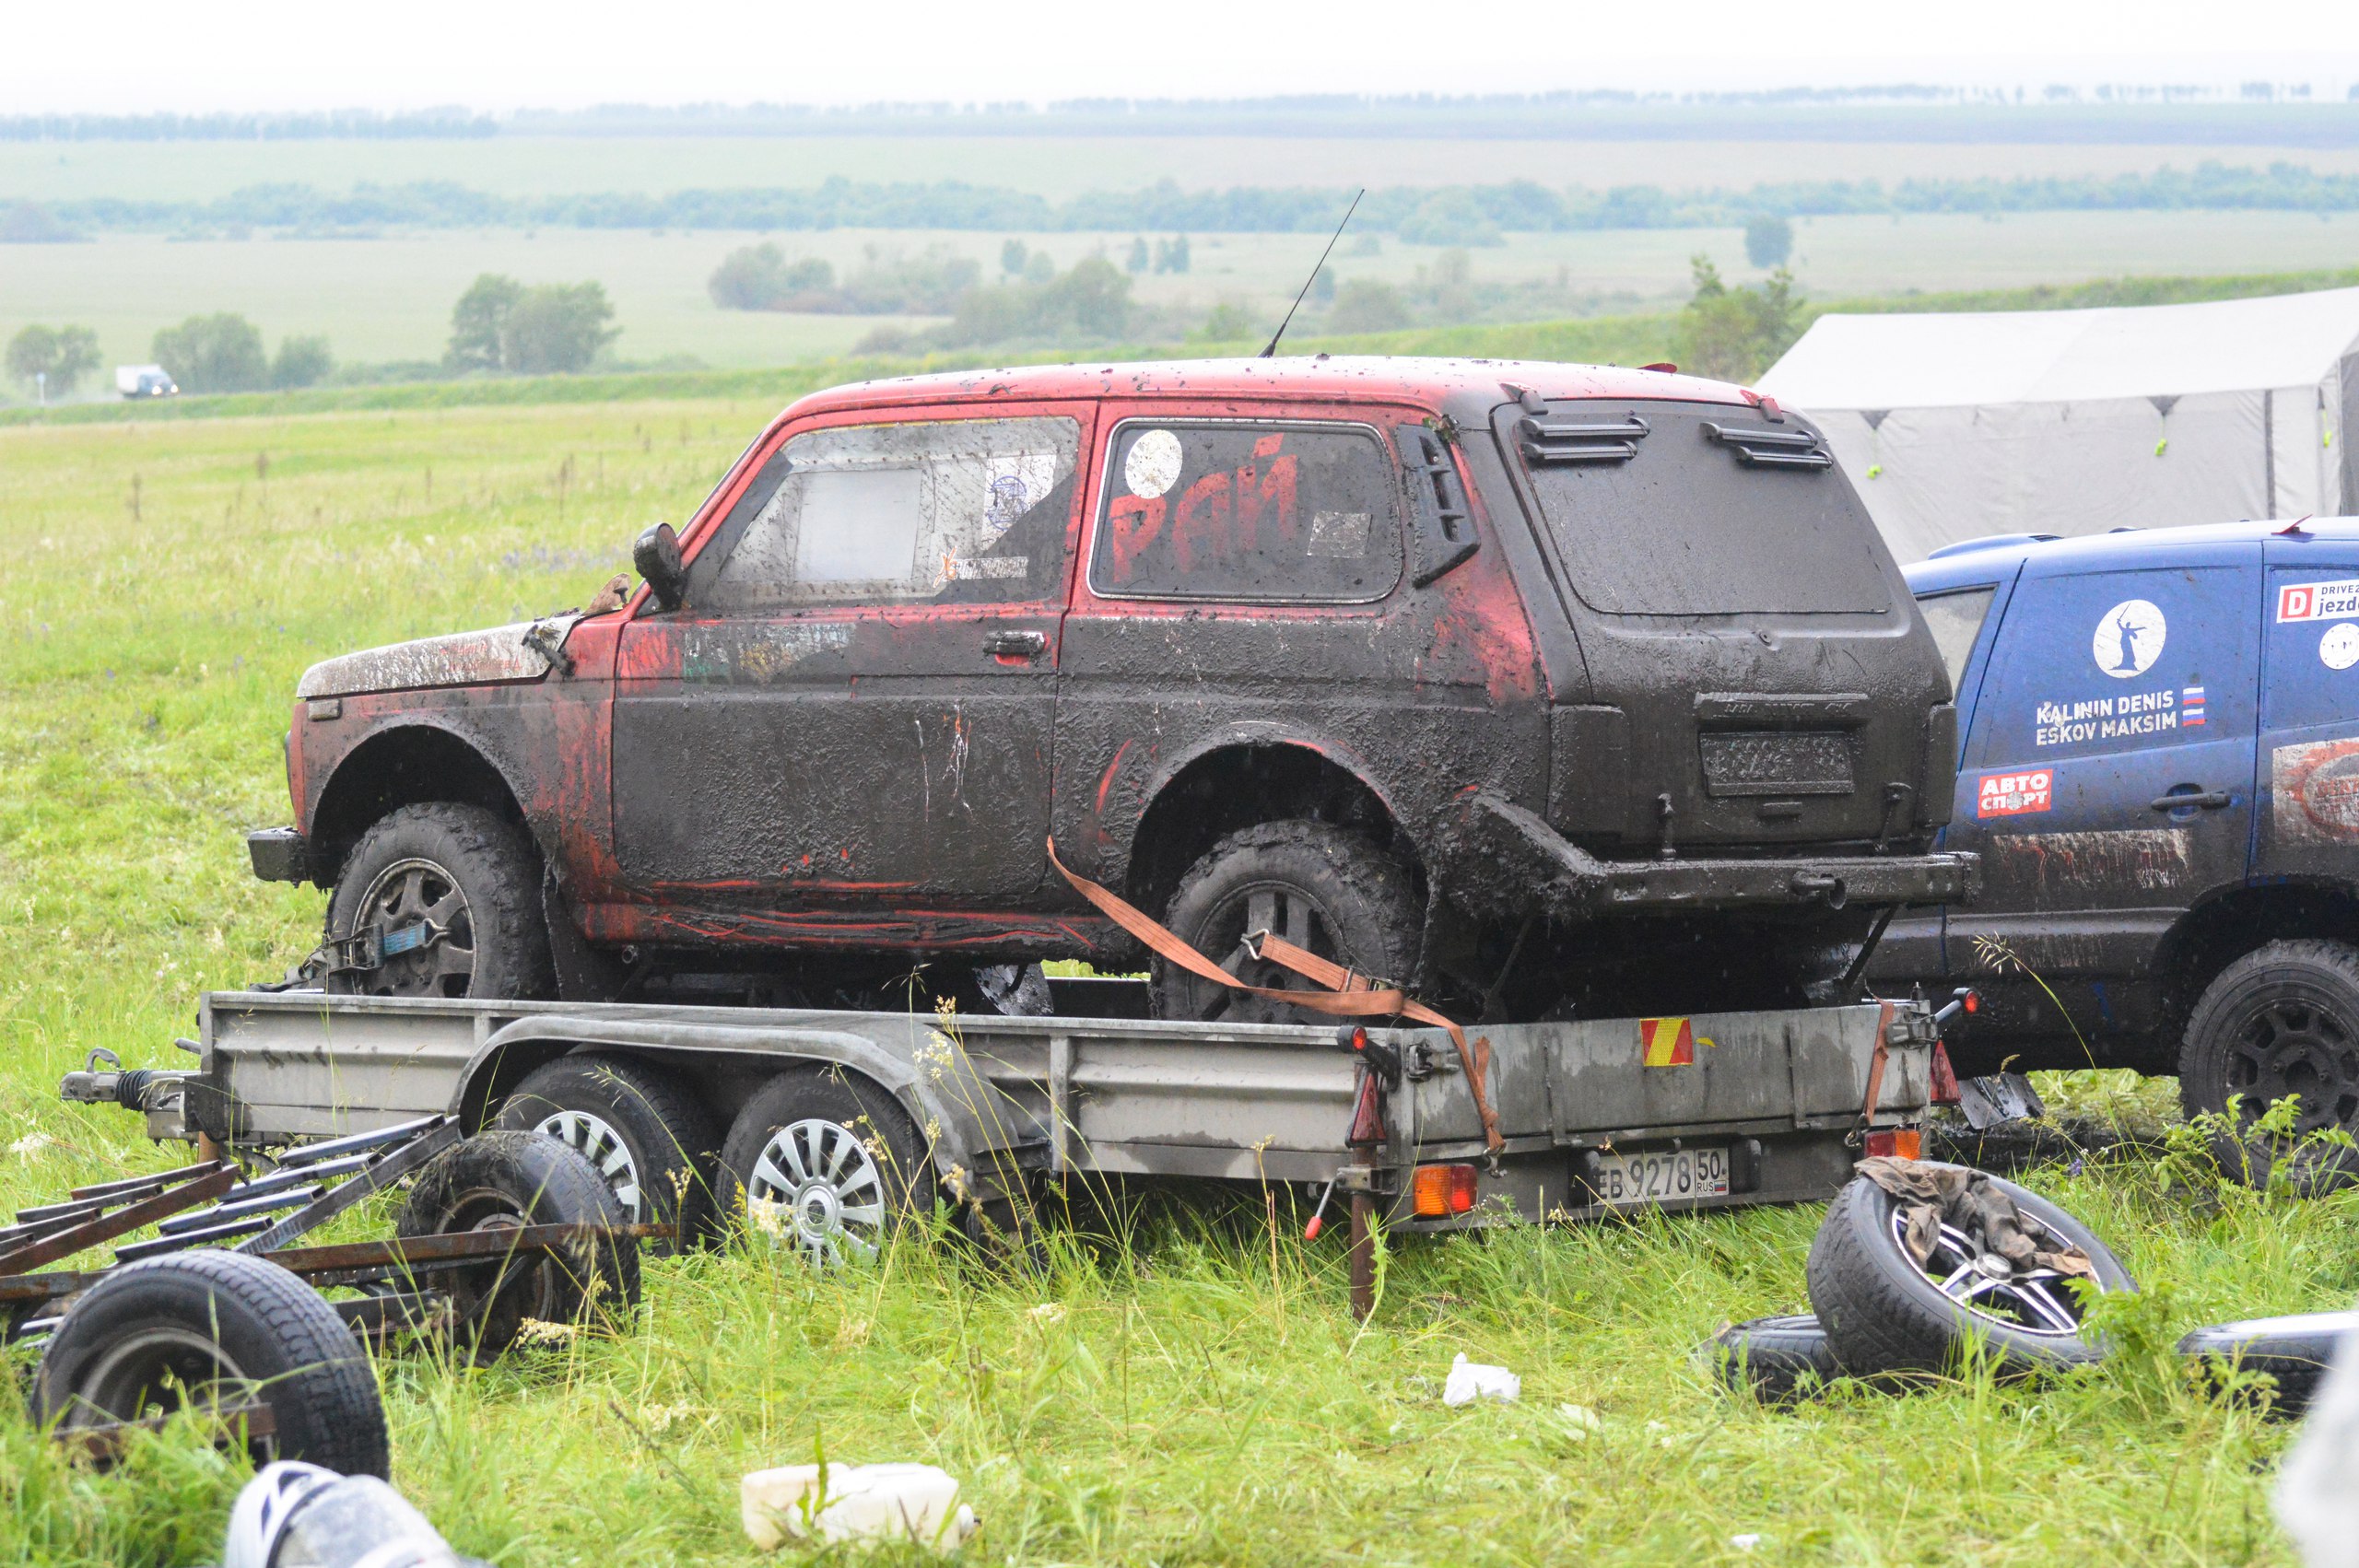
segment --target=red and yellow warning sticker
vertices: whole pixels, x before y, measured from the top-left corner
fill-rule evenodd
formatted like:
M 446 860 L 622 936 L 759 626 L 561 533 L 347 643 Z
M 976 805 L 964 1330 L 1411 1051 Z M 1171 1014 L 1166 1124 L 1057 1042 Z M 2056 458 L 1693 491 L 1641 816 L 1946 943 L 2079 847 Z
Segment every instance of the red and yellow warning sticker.
M 1643 1066 L 1651 1067 L 1670 1067 L 1693 1065 L 1697 1039 L 1689 1016 L 1638 1019 Z M 1714 1042 L 1704 1036 L 1701 1043 L 1709 1047 Z

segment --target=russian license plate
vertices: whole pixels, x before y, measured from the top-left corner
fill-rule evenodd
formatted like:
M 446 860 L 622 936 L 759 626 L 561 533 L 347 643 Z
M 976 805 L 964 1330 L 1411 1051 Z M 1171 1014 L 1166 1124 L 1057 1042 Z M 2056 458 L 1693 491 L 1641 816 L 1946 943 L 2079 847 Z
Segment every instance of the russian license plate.
M 1639 1204 L 1728 1195 L 1731 1190 L 1729 1152 L 1724 1144 L 1604 1155 L 1602 1160 L 1602 1170 L 1592 1184 L 1600 1201 L 1609 1204 Z

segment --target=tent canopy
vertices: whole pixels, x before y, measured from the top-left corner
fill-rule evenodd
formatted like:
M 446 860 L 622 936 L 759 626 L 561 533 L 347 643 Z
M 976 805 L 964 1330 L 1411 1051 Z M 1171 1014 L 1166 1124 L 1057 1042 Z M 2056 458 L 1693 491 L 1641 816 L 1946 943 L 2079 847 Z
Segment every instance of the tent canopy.
M 2359 419 L 2359 287 L 2212 303 L 2060 311 L 1823 316 L 1758 383 L 1758 390 L 1816 418 L 1896 553 L 1906 560 L 1958 539 L 2007 531 L 2083 534 L 2119 525 L 2157 526 L 2339 511 L 2359 500 L 2359 475 L 2341 440 L 2346 415 Z

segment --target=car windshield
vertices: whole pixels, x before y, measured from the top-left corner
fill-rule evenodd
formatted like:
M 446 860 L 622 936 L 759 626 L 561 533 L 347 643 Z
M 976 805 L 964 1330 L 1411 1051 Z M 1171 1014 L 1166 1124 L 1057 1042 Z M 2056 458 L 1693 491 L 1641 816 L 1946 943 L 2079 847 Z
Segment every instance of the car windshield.
M 1594 610 L 1617 614 L 1674 614 L 1881 613 L 1893 605 L 1885 552 L 1867 510 L 1840 470 L 1826 462 L 1810 430 L 1791 420 L 1771 427 L 1752 409 L 1711 404 L 1587 401 L 1558 404 L 1536 416 L 1510 405 L 1501 413 L 1501 440 L 1520 461 L 1575 594 Z M 1755 447 L 1734 432 L 1755 432 Z

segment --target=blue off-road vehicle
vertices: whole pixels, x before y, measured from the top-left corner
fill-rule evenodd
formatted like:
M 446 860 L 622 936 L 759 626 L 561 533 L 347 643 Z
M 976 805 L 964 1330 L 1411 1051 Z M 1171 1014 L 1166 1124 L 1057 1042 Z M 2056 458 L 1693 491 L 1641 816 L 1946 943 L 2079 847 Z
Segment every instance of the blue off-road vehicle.
M 1971 905 L 1914 910 L 1894 922 L 1870 973 L 1884 984 L 1976 985 L 1984 1003 L 1950 1042 L 1961 1071 L 2118 1066 L 2178 1076 L 2189 1113 L 2301 1096 L 2304 1127 L 2359 1129 L 2359 521 L 2342 519 L 2132 532 L 2071 540 L 2016 534 L 1960 544 L 1906 571 L 1952 673 L 1963 739 L 1956 798 L 1942 848 L 1981 854 L 1983 889 Z

